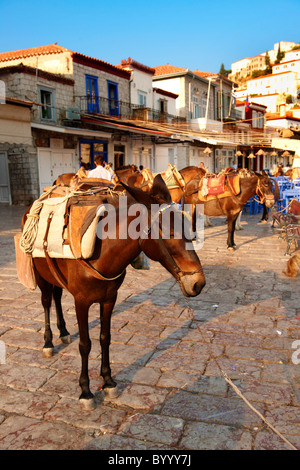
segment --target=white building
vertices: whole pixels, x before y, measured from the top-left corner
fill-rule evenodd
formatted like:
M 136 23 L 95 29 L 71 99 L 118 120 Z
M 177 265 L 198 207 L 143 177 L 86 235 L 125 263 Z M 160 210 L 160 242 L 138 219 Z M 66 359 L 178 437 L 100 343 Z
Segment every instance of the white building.
M 251 76 L 251 73 L 255 70 L 265 70 L 267 65 L 266 64 L 266 52 L 264 52 L 252 57 L 247 57 L 237 61 L 231 64 L 231 73 L 229 77 L 232 80 L 238 80 L 243 77 Z M 290 60 L 288 54 L 292 53 L 291 49 L 295 46 L 294 42 L 285 41 L 281 41 L 274 44 L 274 48 L 267 51 L 270 59 L 270 63 L 273 64 L 276 60 L 278 52 L 279 46 L 280 44 L 280 51 L 285 53 L 285 60 Z

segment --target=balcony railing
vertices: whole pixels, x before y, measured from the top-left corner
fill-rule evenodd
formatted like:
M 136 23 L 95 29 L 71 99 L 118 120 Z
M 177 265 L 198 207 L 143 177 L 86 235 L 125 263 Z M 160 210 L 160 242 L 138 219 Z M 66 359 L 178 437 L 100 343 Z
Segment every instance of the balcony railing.
M 121 118 L 127 118 L 145 121 L 176 122 L 185 122 L 186 119 L 150 108 L 133 104 L 119 100 L 110 99 L 102 97 L 97 97 L 77 96 L 75 99 L 75 106 L 79 108 L 81 113 L 92 114 L 100 114 L 108 116 L 113 116 Z

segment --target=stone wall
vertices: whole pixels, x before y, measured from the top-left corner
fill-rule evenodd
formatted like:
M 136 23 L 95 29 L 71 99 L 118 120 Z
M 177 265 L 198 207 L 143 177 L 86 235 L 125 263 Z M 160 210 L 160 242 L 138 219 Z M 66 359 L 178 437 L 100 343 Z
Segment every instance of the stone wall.
M 27 145 L 21 146 L 17 144 L 0 143 L 0 151 L 6 152 L 8 157 L 8 163 L 9 173 L 12 204 L 18 204 L 28 206 L 36 199 L 39 197 L 38 175 L 37 152 L 36 147 Z

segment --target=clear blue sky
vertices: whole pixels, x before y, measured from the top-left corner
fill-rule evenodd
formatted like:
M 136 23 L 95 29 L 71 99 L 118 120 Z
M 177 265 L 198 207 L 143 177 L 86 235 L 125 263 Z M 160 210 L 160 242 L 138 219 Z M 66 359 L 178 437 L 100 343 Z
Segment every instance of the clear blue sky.
M 272 49 L 274 44 L 280 40 L 300 42 L 299 13 L 299 0 L 272 1 L 266 0 L 238 1 L 203 0 L 144 1 L 130 0 L 98 1 L 62 0 L 42 1 L 0 0 L 0 52 L 45 45 L 56 42 L 60 45 L 72 50 L 115 64 L 129 57 L 151 67 L 168 63 L 193 70 L 198 69 L 203 71 L 218 72 L 222 62 L 228 70 L 234 61 Z

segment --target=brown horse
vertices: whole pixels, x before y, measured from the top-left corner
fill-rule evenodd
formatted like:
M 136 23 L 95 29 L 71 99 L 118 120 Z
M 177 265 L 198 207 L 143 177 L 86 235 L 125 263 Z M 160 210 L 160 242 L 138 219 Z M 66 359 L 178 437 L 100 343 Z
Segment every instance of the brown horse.
M 80 338 L 79 347 L 82 363 L 80 378 L 81 395 L 80 400 L 88 410 L 94 407 L 93 396 L 89 387 L 88 364 L 88 358 L 91 346 L 88 328 L 88 313 L 90 306 L 94 303 L 100 303 L 101 334 L 100 343 L 102 352 L 101 359 L 101 375 L 104 381 L 103 389 L 112 396 L 116 396 L 116 384 L 111 375 L 109 356 L 110 334 L 110 320 L 117 296 L 118 291 L 125 277 L 125 269 L 138 255 L 142 251 L 151 259 L 157 261 L 171 273 L 178 282 L 185 296 L 198 296 L 205 284 L 205 279 L 199 258 L 193 249 L 187 249 L 185 234 L 177 239 L 171 229 L 169 238 L 151 238 L 154 220 L 159 221 L 161 210 L 157 211 L 153 216 L 151 209 L 153 204 L 170 208 L 172 200 L 166 186 L 161 177 L 157 175 L 150 192 L 146 193 L 137 188 L 124 187 L 127 191 L 126 208 L 119 204 L 121 196 L 99 196 L 99 205 L 105 202 L 113 205 L 116 210 L 117 239 L 97 238 L 93 256 L 88 260 L 92 268 L 87 270 L 77 259 L 54 259 L 57 271 L 55 276 L 46 258 L 33 258 L 37 281 L 42 294 L 41 299 L 45 314 L 45 348 L 53 349 L 49 315 L 52 297 L 54 298 L 58 315 L 58 324 L 61 331 L 61 338 L 68 335 L 63 318 L 61 304 L 62 289 L 66 288 L 74 297 Z M 134 217 L 128 215 L 129 208 L 136 203 L 141 204 L 146 207 L 148 222 L 138 238 L 128 237 L 124 239 L 117 234 L 121 233 L 128 233 L 128 228 Z M 183 213 L 176 209 L 174 217 L 170 219 L 175 231 L 175 218 L 179 217 L 181 223 L 183 219 Z M 26 218 L 24 214 L 23 224 Z
M 152 179 L 146 179 L 143 173 L 138 172 L 136 173 L 130 174 L 126 177 L 126 181 L 129 186 L 134 187 L 138 187 L 145 191 L 149 190 L 153 184 Z M 194 179 L 200 176 L 204 176 L 206 173 L 204 169 L 194 166 L 188 166 L 178 171 L 182 177 L 184 181 L 185 185 Z M 183 196 L 184 192 L 184 187 L 181 187 L 179 184 L 175 186 L 168 188 L 173 202 L 178 203 L 180 202 Z
M 232 251 L 236 246 L 234 240 L 235 225 L 238 217 L 244 206 L 251 197 L 255 195 L 259 198 L 260 202 L 265 204 L 267 208 L 272 207 L 279 196 L 278 186 L 275 180 L 275 196 L 274 198 L 272 182 L 268 176 L 262 175 L 252 172 L 251 175 L 240 179 L 240 194 L 221 198 L 217 196 L 212 199 L 205 202 L 199 199 L 198 193 L 200 178 L 191 181 L 187 186 L 183 201 L 184 204 L 191 205 L 192 209 L 193 231 L 196 232 L 197 205 L 204 205 L 204 214 L 211 217 L 222 215 L 227 215 L 227 221 L 228 232 L 227 243 L 227 248 Z

